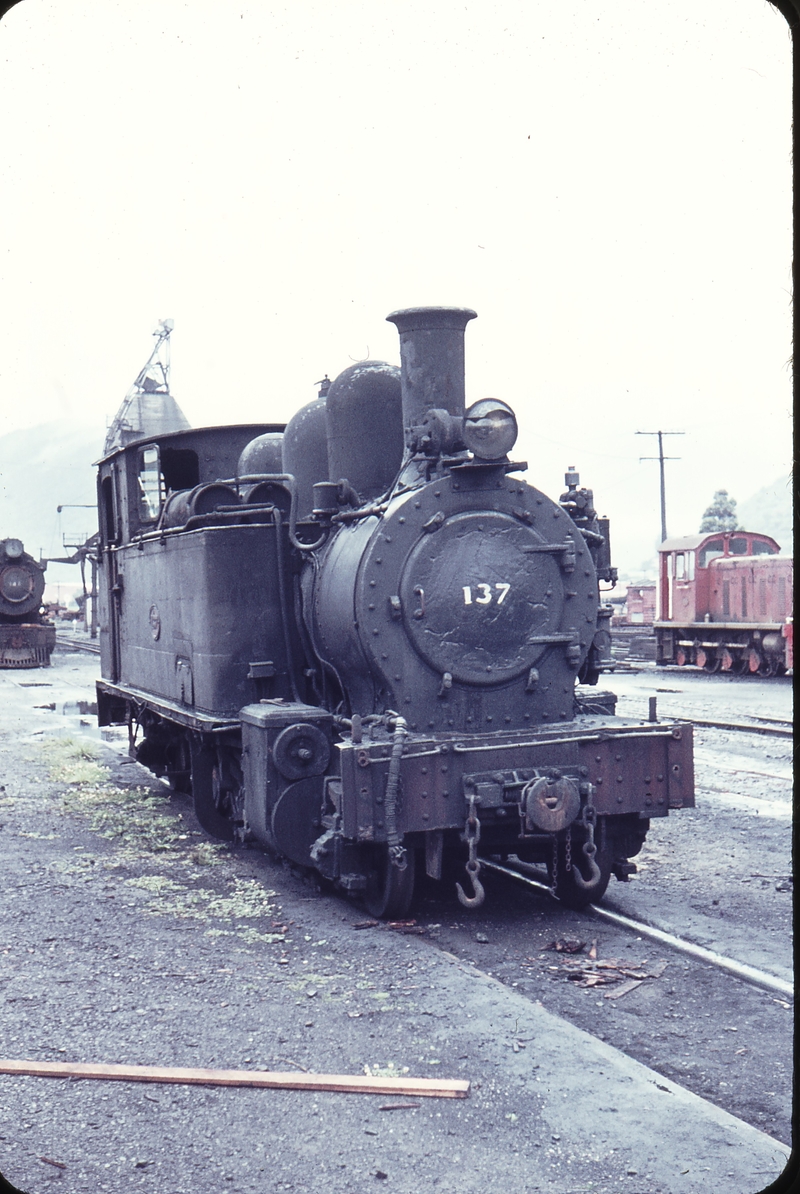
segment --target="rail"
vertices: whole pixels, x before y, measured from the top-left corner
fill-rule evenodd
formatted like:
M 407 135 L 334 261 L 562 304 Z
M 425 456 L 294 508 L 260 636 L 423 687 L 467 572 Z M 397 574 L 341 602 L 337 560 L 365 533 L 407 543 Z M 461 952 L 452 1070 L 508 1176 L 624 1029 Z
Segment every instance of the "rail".
M 723 955 L 642 922 L 590 903 L 584 911 L 619 927 L 627 929 L 720 969 L 761 988 L 776 992 L 793 999 L 794 989 L 793 984 L 767 972 Z M 481 858 L 481 867 L 501 873 L 537 890 L 552 894 L 552 890 L 546 882 L 529 877 L 512 868 Z

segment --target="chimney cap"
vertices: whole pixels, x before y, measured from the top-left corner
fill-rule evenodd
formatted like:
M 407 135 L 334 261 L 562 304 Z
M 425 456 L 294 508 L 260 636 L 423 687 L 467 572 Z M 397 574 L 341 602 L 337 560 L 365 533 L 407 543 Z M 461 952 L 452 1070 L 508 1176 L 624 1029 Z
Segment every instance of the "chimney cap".
M 477 312 L 469 308 L 436 306 L 430 307 L 421 306 L 398 310 L 391 313 L 386 317 L 387 321 L 392 322 L 397 326 L 399 332 L 440 329 L 463 330 L 470 320 L 477 317 Z

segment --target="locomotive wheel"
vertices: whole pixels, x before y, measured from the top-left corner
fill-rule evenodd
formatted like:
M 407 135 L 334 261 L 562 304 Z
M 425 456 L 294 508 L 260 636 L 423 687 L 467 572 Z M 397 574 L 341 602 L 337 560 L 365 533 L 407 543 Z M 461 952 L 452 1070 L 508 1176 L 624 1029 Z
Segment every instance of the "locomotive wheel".
M 191 750 L 191 784 L 195 814 L 202 828 L 212 836 L 221 840 L 234 841 L 234 822 L 232 816 L 227 814 L 225 797 L 229 794 L 219 789 L 219 763 L 216 750 L 192 741 Z
M 406 867 L 402 871 L 391 864 L 387 846 L 375 846 L 373 851 L 368 872 L 368 880 L 363 902 L 370 915 L 376 918 L 399 919 L 405 917 L 410 907 L 414 891 L 415 873 L 415 851 L 410 847 L 406 852 Z
M 566 871 L 566 843 L 560 840 L 557 845 L 558 853 L 557 876 L 554 891 L 558 899 L 565 907 L 575 910 L 581 910 L 590 904 L 598 902 L 604 896 L 610 880 L 613 858 L 612 851 L 605 847 L 596 851 L 595 860 L 600 870 L 600 879 L 597 885 L 590 891 L 585 890 L 576 883 L 574 876 L 574 868 L 580 864 L 581 874 L 587 881 L 590 877 L 588 862 L 581 848 L 582 843 L 573 837 L 571 847 L 571 871 Z M 551 855 L 547 865 L 551 884 L 553 879 L 553 864 Z
M 780 664 L 778 660 L 773 657 L 766 657 L 758 669 L 758 675 L 761 677 L 772 677 L 777 676 Z
M 181 735 L 169 743 L 166 752 L 166 777 L 172 790 L 184 794 L 191 794 L 191 762 L 189 744 L 185 736 Z
M 704 665 L 704 670 L 709 673 L 713 674 L 719 672 L 722 666 L 722 660 L 717 654 L 706 658 Z

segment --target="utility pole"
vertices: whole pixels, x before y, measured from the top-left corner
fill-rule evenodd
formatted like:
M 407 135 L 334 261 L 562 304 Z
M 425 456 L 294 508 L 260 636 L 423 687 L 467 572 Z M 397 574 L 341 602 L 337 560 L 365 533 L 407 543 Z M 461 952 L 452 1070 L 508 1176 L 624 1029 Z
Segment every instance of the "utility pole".
M 681 458 L 663 456 L 663 435 L 683 435 L 685 432 L 670 432 L 658 430 L 654 432 L 636 432 L 637 435 L 657 435 L 658 439 L 659 451 L 658 457 L 640 457 L 640 462 L 644 460 L 658 460 L 660 465 L 660 497 L 661 519 L 661 538 L 662 544 L 667 538 L 666 517 L 665 472 L 664 464 L 665 460 L 676 460 Z

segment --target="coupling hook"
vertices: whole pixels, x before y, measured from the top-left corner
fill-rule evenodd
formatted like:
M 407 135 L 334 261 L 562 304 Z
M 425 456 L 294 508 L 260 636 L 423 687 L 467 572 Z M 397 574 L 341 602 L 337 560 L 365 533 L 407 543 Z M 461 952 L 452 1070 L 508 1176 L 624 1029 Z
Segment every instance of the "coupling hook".
M 480 862 L 471 860 L 466 863 L 466 868 L 470 882 L 475 893 L 473 897 L 467 896 L 460 883 L 456 882 L 457 895 L 460 902 L 465 908 L 476 908 L 481 906 L 485 899 L 485 891 L 477 876 L 480 869 Z

